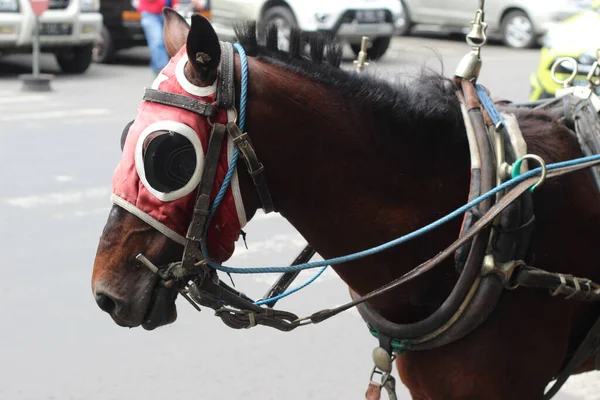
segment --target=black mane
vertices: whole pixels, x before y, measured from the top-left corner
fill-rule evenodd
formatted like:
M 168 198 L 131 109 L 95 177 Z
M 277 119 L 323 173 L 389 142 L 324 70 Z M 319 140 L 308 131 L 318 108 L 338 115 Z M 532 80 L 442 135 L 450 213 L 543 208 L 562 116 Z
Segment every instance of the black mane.
M 318 33 L 307 35 L 294 28 L 291 30 L 289 52 L 279 50 L 277 46 L 277 26 L 269 26 L 264 33 L 264 45 L 258 43 L 256 23 L 252 21 L 237 25 L 235 31 L 237 39 L 248 55 L 266 62 L 272 63 L 317 82 L 334 87 L 346 98 L 353 99 L 364 109 L 371 110 L 375 118 L 394 129 L 395 127 L 414 128 L 422 132 L 431 130 L 436 131 L 443 127 L 446 131 L 439 134 L 450 134 L 449 129 L 464 138 L 464 127 L 459 103 L 455 95 L 456 87 L 452 80 L 439 73 L 424 69 L 410 81 L 392 83 L 379 77 L 340 68 L 343 50 L 342 44 L 337 38 Z M 310 46 L 309 54 L 304 53 L 302 44 L 308 42 Z

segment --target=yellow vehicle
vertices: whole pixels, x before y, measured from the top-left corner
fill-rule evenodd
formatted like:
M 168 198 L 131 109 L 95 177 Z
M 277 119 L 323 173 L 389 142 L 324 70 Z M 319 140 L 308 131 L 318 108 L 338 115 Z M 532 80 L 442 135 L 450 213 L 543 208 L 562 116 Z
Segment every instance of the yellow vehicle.
M 530 101 L 554 97 L 557 89 L 561 89 L 561 85 L 553 80 L 551 69 L 556 60 L 562 57 L 570 57 L 576 60 L 578 71 L 571 84 L 575 86 L 587 86 L 588 82 L 586 78 L 597 58 L 597 52 L 600 48 L 600 0 L 595 0 L 590 8 L 569 18 L 549 30 L 545 38 L 544 44 L 541 50 L 540 60 L 537 71 L 531 74 L 530 81 L 532 89 Z M 574 71 L 573 61 L 563 61 L 555 67 L 555 76 L 558 81 L 567 80 Z

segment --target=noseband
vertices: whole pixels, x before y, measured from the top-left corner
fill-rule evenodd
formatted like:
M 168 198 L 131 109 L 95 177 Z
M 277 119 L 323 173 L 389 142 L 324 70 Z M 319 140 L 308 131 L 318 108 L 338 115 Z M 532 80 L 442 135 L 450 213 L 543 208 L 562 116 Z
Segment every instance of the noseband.
M 285 331 L 292 329 L 296 326 L 292 324 L 298 317 L 292 313 L 265 308 L 255 305 L 253 300 L 219 280 L 215 270 L 208 265 L 210 259 L 206 244 L 207 228 L 223 197 L 235 170 L 238 154 L 242 156 L 256 188 L 264 213 L 276 211 L 267 185 L 263 164 L 259 161 L 248 134 L 244 132 L 248 69 L 245 53 L 241 45 L 221 42 L 221 62 L 219 67 L 216 102 L 212 104 L 186 96 L 148 88 L 143 95 L 144 100 L 182 109 L 192 112 L 209 120 L 217 114 L 218 109 L 227 109 L 236 113 L 236 119 L 225 124 L 211 122 L 212 127 L 202 177 L 198 186 L 195 204 L 185 240 L 182 260 L 171 264 L 164 268 L 159 268 L 141 253 L 136 258 L 164 281 L 174 280 L 184 285 L 178 292 L 198 310 L 198 304 L 214 309 L 227 325 L 235 329 L 247 328 L 257 325 L 266 325 Z M 210 196 L 213 188 L 223 141 L 227 133 L 231 136 L 235 149 L 226 177 L 211 207 Z M 235 105 L 235 79 L 234 46 L 240 55 L 241 71 L 240 121 L 238 127 Z

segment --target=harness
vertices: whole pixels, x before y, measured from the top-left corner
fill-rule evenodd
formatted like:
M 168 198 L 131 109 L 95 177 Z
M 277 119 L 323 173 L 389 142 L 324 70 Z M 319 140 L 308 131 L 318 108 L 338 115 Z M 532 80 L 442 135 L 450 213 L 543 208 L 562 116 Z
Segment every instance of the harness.
M 600 165 L 598 115 L 590 99 L 566 97 L 554 105 L 570 101 L 575 128 L 587 158 L 549 165 L 540 158 L 529 154 L 514 115 L 497 111 L 484 88 L 475 83 L 481 63 L 478 50 L 485 42 L 482 4 L 475 21 L 481 34 L 467 36 L 473 49 L 463 61 L 455 77 L 471 155 L 471 178 L 469 202 L 465 207 L 463 225 L 458 239 L 442 252 L 394 281 L 363 296 L 350 290 L 352 301 L 340 307 L 320 311 L 304 318 L 273 308 L 277 300 L 287 289 L 301 269 L 331 265 L 372 254 L 367 251 L 317 263 L 307 263 L 316 252 L 309 244 L 288 268 L 244 269 L 248 272 L 284 272 L 265 297 L 268 301 L 255 301 L 219 280 L 215 271 L 241 272 L 241 269 L 229 268 L 211 261 L 206 249 L 206 229 L 229 183 L 227 176 L 212 206 L 210 198 L 223 141 L 228 134 L 237 148 L 227 174 L 231 178 L 239 153 L 244 160 L 266 213 L 275 210 L 261 163 L 244 128 L 248 71 L 244 51 L 240 44 L 221 43 L 221 58 L 217 86 L 217 101 L 213 104 L 184 96 L 153 89 L 145 90 L 144 100 L 187 110 L 209 119 L 221 108 L 235 111 L 234 72 L 234 46 L 240 56 L 242 77 L 239 122 L 213 123 L 201 181 L 198 186 L 192 219 L 185 237 L 183 259 L 160 269 L 141 253 L 136 258 L 165 281 L 174 280 L 184 284 L 178 291 L 199 311 L 198 304 L 213 309 L 226 325 L 236 329 L 244 329 L 259 325 L 269 326 L 282 331 L 290 331 L 300 326 L 321 322 L 355 306 L 380 344 L 373 352 L 374 364 L 367 398 L 378 398 L 381 388 L 385 388 L 391 398 L 395 398 L 395 383 L 391 373 L 395 353 L 437 348 L 466 336 L 484 322 L 493 311 L 503 291 L 524 287 L 550 290 L 550 295 L 592 302 L 600 301 L 600 285 L 588 279 L 548 272 L 528 265 L 531 235 L 535 219 L 530 191 L 548 179 Z M 397 324 L 387 320 L 368 305 L 367 301 L 388 292 L 436 267 L 453 255 L 459 278 L 448 299 L 430 317 L 412 324 Z M 551 398 L 581 362 L 594 355 L 600 370 L 600 317 L 560 372 L 557 381 L 545 398 Z M 539 162 L 540 168 L 528 170 L 527 160 Z M 375 374 L 382 375 L 381 382 L 372 382 Z M 596 134 L 590 135 L 589 126 L 593 126 Z M 548 104 L 534 106 L 555 109 Z M 484 39 L 478 44 L 473 41 L 479 37 Z

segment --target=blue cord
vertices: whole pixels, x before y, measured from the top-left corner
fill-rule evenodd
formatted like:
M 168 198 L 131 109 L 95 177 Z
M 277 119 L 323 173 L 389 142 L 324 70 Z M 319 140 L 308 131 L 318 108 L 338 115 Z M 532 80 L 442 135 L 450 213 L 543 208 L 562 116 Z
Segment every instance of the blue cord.
M 499 122 L 504 126 L 504 121 L 501 115 L 497 110 L 489 96 L 485 90 L 481 85 L 477 84 L 475 86 L 479 97 L 488 114 L 493 121 L 494 125 L 498 125 Z
M 295 288 L 289 290 L 281 294 L 264 300 L 258 301 L 253 304 L 257 305 L 261 305 L 273 302 L 280 299 L 288 296 L 302 289 L 310 284 L 316 280 L 329 266 L 324 266 L 311 278 L 303 284 Z
M 205 228 L 201 242 L 201 249 L 205 257 L 209 257 L 206 240 L 208 227 L 213 217 L 221 203 L 231 182 L 236 167 L 239 154 L 238 148 L 234 147 L 229 167 L 221 187 L 209 211 L 209 215 L 205 224 Z M 239 121 L 238 125 L 243 132 L 245 121 L 247 97 L 248 67 L 245 51 L 239 43 L 234 43 L 234 47 L 240 55 L 241 65 L 241 84 L 240 107 Z
M 245 51 L 239 43 L 235 43 L 234 47 L 240 55 L 241 65 L 241 85 L 240 106 L 239 121 L 238 125 L 243 132 L 245 124 L 247 97 L 248 67 Z M 237 163 L 239 150 L 235 147 L 232 154 L 232 158 L 227 172 L 221 187 L 210 210 L 209 219 L 210 220 L 218 208 L 230 184 L 230 182 L 235 171 L 235 167 Z
M 436 228 L 467 211 L 467 210 L 493 196 L 497 193 L 509 187 L 525 180 L 541 172 L 541 168 L 539 167 L 509 180 L 449 214 L 433 222 L 418 230 L 375 247 L 355 253 L 326 260 L 307 263 L 290 266 L 276 267 L 255 267 L 249 268 L 231 267 L 212 262 L 207 263 L 212 267 L 222 272 L 243 274 L 262 273 L 280 273 L 296 271 L 343 263 L 369 256 L 383 251 L 408 241 L 426 233 Z M 584 162 L 600 160 L 600 155 L 596 155 L 547 165 L 548 170 L 576 165 Z

